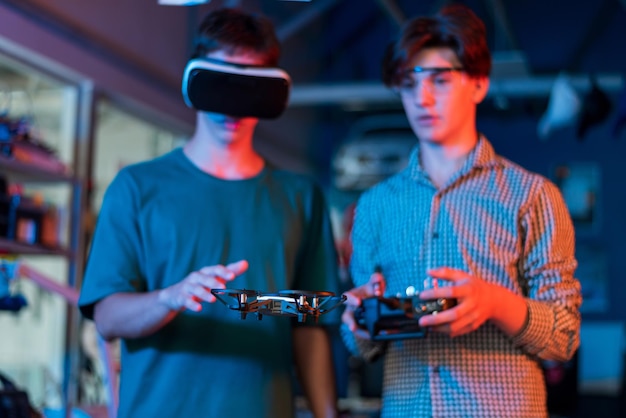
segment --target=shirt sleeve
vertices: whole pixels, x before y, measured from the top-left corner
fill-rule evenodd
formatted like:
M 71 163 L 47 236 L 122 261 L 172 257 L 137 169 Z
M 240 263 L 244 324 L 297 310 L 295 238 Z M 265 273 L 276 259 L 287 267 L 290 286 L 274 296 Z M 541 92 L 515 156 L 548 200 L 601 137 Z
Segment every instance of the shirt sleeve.
M 377 234 L 379 230 L 371 224 L 374 219 L 378 219 L 374 213 L 376 206 L 369 203 L 371 193 L 367 192 L 361 196 L 356 206 L 352 232 L 351 231 L 352 251 L 350 263 L 350 270 L 351 278 L 355 287 L 360 286 L 368 282 L 378 261 L 377 250 Z M 362 357 L 365 361 L 373 361 L 385 351 L 386 346 L 384 342 L 370 340 L 359 337 L 352 333 L 346 325 L 341 326 L 341 335 L 345 345 L 353 355 Z
M 352 251 L 350 263 L 350 273 L 352 281 L 356 287 L 360 286 L 368 282 L 377 265 L 380 264 L 378 249 L 379 235 L 382 228 L 374 222 L 380 217 L 376 213 L 378 208 L 375 203 L 377 199 L 372 197 L 374 190 L 370 190 L 362 195 L 358 201 L 355 210 L 353 226 L 351 233 Z
M 565 361 L 571 358 L 579 345 L 581 316 L 579 310 L 582 300 L 580 282 L 573 276 L 577 265 L 575 257 L 575 237 L 573 225 L 566 205 L 558 188 L 551 182 L 544 180 L 532 195 L 529 206 L 522 215 L 522 225 L 525 235 L 521 260 L 521 274 L 527 279 L 528 291 L 528 319 L 526 325 L 514 339 L 514 343 L 533 355 L 545 360 Z
M 82 285 L 78 304 L 83 315 L 89 319 L 93 319 L 93 309 L 95 304 L 102 299 L 114 293 L 123 292 L 135 292 L 144 290 L 145 286 L 140 267 L 141 263 L 141 248 L 140 231 L 137 220 L 138 206 L 138 198 L 137 187 L 132 178 L 126 170 L 121 170 L 106 191 L 98 217 L 97 223 L 90 250 Z

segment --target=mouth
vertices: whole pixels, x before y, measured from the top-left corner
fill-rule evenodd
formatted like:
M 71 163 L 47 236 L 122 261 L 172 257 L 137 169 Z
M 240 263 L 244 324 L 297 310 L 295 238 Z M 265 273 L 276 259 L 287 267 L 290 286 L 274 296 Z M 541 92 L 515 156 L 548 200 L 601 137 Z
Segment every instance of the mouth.
M 429 126 L 433 125 L 439 121 L 438 117 L 434 115 L 423 115 L 419 116 L 415 119 L 418 125 L 423 126 Z
M 237 118 L 226 117 L 223 122 L 224 127 L 229 130 L 236 130 L 241 124 L 241 119 Z

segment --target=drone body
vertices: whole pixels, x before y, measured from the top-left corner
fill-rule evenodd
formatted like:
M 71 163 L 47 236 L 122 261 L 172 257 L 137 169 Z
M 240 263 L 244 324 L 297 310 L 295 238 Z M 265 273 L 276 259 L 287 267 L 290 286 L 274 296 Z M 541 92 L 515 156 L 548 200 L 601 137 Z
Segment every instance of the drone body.
M 249 313 L 256 314 L 260 321 L 264 315 L 296 317 L 299 322 L 304 322 L 311 317 L 317 323 L 319 316 L 336 308 L 346 300 L 345 295 L 337 296 L 332 292 L 319 291 L 285 290 L 274 293 L 263 293 L 254 290 L 238 289 L 212 289 L 212 294 L 231 310 L 239 311 L 242 319 L 246 319 Z

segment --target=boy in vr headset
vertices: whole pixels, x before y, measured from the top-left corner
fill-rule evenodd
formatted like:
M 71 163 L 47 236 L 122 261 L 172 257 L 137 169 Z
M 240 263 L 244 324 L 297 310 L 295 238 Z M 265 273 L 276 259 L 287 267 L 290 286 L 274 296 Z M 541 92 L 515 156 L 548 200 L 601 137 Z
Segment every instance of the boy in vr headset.
M 281 110 L 265 115 L 262 103 L 248 100 L 273 83 L 284 86 L 289 77 L 276 68 L 280 49 L 272 24 L 264 18 L 232 9 L 219 9 L 210 13 L 200 25 L 196 50 L 186 70 L 183 94 L 188 104 L 198 109 L 195 134 L 183 148 L 176 149 L 161 157 L 123 168 L 107 190 L 94 236 L 79 303 L 84 316 L 94 319 L 104 339 L 122 338 L 122 368 L 118 417 L 294 417 L 292 374 L 294 360 L 301 384 L 315 417 L 336 417 L 336 399 L 329 338 L 323 327 L 292 323 L 288 318 L 244 319 L 215 301 L 210 289 L 252 289 L 268 292 L 290 289 L 337 291 L 337 265 L 330 224 L 322 191 L 306 177 L 273 168 L 252 147 L 253 136 L 259 117 L 275 117 Z M 244 103 L 233 111 L 233 103 L 207 97 L 218 91 Z M 320 325 L 340 318 L 326 315 L 320 319 Z M 233 76 L 232 92 L 221 90 Z

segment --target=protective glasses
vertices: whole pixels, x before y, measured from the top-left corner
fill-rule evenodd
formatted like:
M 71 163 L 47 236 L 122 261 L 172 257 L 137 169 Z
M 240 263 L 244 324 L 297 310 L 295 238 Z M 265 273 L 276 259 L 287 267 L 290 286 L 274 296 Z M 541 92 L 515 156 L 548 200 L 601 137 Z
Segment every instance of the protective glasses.
M 452 87 L 454 79 L 454 73 L 465 71 L 462 67 L 426 67 L 416 66 L 405 71 L 402 77 L 399 85 L 395 88 L 398 93 L 404 96 L 412 96 L 418 92 L 421 86 L 430 93 L 439 95 L 448 93 Z

